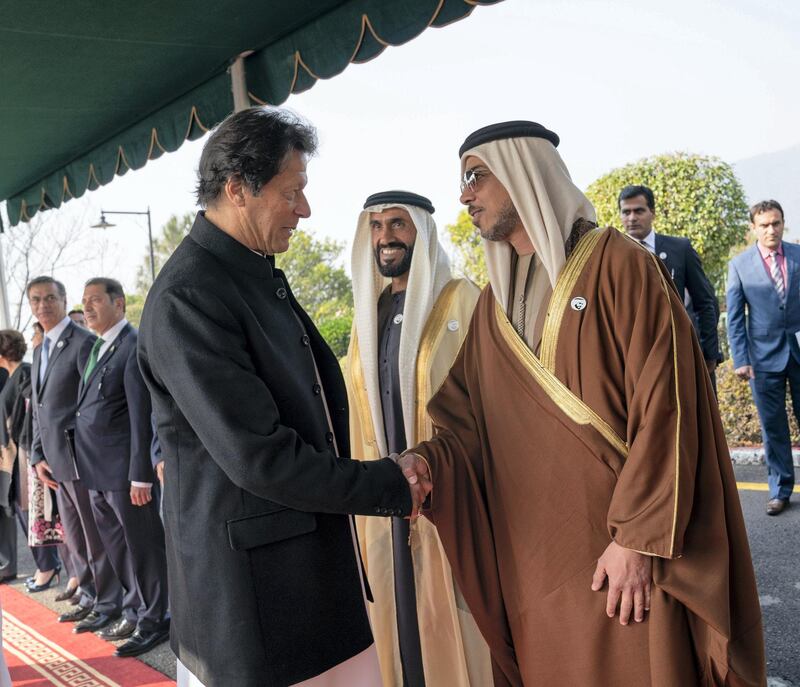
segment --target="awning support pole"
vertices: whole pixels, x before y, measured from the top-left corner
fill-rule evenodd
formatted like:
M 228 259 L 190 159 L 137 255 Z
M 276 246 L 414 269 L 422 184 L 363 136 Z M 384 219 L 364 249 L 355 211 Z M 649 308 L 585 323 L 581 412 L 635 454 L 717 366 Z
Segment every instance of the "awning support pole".
M 230 70 L 234 107 L 234 111 L 238 112 L 248 108 L 251 106 L 250 100 L 248 95 L 244 62 L 244 58 L 251 53 L 249 51 L 238 56 L 232 64 Z

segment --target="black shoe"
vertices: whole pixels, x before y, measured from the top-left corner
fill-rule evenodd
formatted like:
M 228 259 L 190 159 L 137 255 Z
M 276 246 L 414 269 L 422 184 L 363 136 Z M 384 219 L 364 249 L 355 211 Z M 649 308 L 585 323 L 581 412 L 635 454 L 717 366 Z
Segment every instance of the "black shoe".
M 75 596 L 78 594 L 78 587 L 67 587 L 61 592 L 55 596 L 55 601 L 59 602 L 71 600 Z
M 72 632 L 77 634 L 90 631 L 94 632 L 103 628 L 112 623 L 118 616 L 117 614 L 111 615 L 93 611 L 87 615 L 85 619 L 76 624 Z
M 27 585 L 27 591 L 30 593 L 36 593 L 44 591 L 50 588 L 54 580 L 57 580 L 60 584 L 60 566 L 58 566 L 51 571 L 50 578 L 44 584 L 36 584 L 35 581 Z
M 150 631 L 137 629 L 133 634 L 129 640 L 117 648 L 114 655 L 118 657 L 126 657 L 137 656 L 150 650 L 168 639 L 169 635 L 169 629 L 165 629 Z
M 92 611 L 91 607 L 83 607 L 79 606 L 79 607 L 71 611 L 61 614 L 58 619 L 58 622 L 76 622 L 81 621 L 87 617 Z
M 98 632 L 97 635 L 101 638 L 108 641 L 114 641 L 126 639 L 132 635 L 136 629 L 136 623 L 125 618 L 121 618 L 115 623 Z

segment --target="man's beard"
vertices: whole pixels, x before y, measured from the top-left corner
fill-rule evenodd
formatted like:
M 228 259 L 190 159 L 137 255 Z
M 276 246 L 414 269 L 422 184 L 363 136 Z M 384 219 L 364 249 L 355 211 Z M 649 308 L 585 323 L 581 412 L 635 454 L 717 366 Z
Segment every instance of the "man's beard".
M 397 277 L 402 275 L 409 271 L 413 255 L 414 245 L 409 246 L 400 242 L 394 242 L 375 248 L 375 257 L 378 270 L 382 276 L 390 278 Z M 403 248 L 405 252 L 401 260 L 388 264 L 382 264 L 380 252 L 382 248 Z
M 518 223 L 521 223 L 521 219 L 517 211 L 512 202 L 509 200 L 500 210 L 496 221 L 492 227 L 481 233 L 482 238 L 489 241 L 502 241 L 507 240 L 514 230 Z

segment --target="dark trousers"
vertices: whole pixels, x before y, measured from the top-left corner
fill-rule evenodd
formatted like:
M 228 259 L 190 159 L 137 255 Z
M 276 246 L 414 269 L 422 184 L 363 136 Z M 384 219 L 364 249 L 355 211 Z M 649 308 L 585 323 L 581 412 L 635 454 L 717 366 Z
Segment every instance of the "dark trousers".
M 138 629 L 150 631 L 161 628 L 166 617 L 168 605 L 167 590 L 167 574 L 164 531 L 159 514 L 158 502 L 155 498 L 143 506 L 136 506 L 131 503 L 129 491 L 98 491 L 90 490 L 91 505 L 105 549 L 124 588 L 123 611 L 127 619 L 137 624 Z
M 89 492 L 79 480 L 59 483 L 57 494 L 57 500 L 67 545 L 70 551 L 70 557 L 73 575 L 77 578 L 82 593 L 80 606 L 92 606 L 95 611 L 111 615 L 118 615 L 121 609 L 121 586 L 104 548 L 92 511 Z
M 796 418 L 800 423 L 800 365 L 791 354 L 786 368 L 779 372 L 766 372 L 755 369 L 755 379 L 749 380 L 760 420 L 762 435 L 765 448 L 770 498 L 789 499 L 794 487 L 794 469 L 792 459 L 792 451 L 786 405 L 786 390 L 788 385 Z

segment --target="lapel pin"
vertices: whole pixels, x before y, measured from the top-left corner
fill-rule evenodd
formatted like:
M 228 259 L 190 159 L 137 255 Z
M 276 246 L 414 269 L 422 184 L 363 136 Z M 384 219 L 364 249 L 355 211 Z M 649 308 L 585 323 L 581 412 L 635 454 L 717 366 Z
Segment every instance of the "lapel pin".
M 452 332 L 455 332 L 459 330 L 460 325 L 458 321 L 458 320 L 453 319 L 455 320 L 450 320 L 447 325 L 448 330 Z
M 663 251 L 659 253 L 659 258 L 663 260 L 665 260 L 667 259 L 667 255 L 665 251 L 664 253 Z
M 570 305 L 573 310 L 577 311 L 581 311 L 585 308 L 587 303 L 585 298 L 580 296 L 572 299 Z
M 400 313 L 393 318 L 393 323 L 398 324 L 402 323 L 403 319 L 403 315 L 404 314 Z
M 57 342 L 56 347 L 60 349 L 61 348 L 64 346 L 64 342 L 61 340 Z

